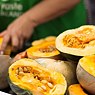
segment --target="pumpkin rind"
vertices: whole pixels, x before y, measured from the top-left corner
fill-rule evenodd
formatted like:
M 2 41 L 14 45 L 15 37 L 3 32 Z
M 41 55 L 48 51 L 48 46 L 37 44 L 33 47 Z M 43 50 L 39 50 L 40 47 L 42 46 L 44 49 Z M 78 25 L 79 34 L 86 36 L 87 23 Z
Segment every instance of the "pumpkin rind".
M 13 84 L 9 78 L 8 77 L 8 82 L 10 86 L 10 87 L 14 93 L 16 93 L 18 95 L 32 95 L 32 93 L 30 91 L 26 90 L 23 89 Z
M 50 58 L 58 59 L 61 58 L 60 55 L 59 51 L 56 49 L 55 45 L 55 41 L 50 41 L 52 42 L 47 42 L 40 45 L 35 46 L 31 47 L 26 50 L 27 52 L 28 59 L 29 58 L 35 59 L 38 58 L 47 58 L 45 57 Z
M 94 62 L 95 58 L 95 55 L 90 55 L 92 56 L 87 56 L 80 59 L 77 67 L 77 78 L 82 87 L 88 91 L 89 93 L 94 94 L 95 94 L 95 76 L 93 74 L 95 71 L 95 69 L 93 69 L 92 61 L 93 62 Z M 90 63 L 90 67 L 89 65 Z M 92 64 L 92 68 L 91 66 Z M 90 59 L 89 60 L 89 58 L 90 58 Z M 94 64 L 95 63 L 93 63 L 93 64 Z M 90 71 L 89 72 L 89 70 L 90 70 Z M 92 72 L 93 72 L 93 73 L 92 73 Z
M 82 59 L 82 56 L 78 56 L 65 53 L 61 52 L 60 53 L 64 58 L 65 60 L 65 58 L 69 61 L 73 63 L 77 63 L 78 62 L 81 57 Z
M 94 45 L 95 41 L 95 37 L 93 36 L 95 33 L 95 32 L 92 31 L 95 31 L 95 26 L 91 25 L 85 25 L 78 28 L 74 29 L 72 29 L 65 31 L 59 35 L 56 39 L 56 47 L 61 53 L 61 54 L 69 60 L 78 62 L 79 59 L 84 56 L 95 54 L 95 43 Z M 72 37 L 69 37 L 69 41 L 67 38 L 68 41 L 65 43 L 64 43 L 66 36 L 68 36 L 69 34 L 70 36 L 73 35 Z M 83 45 L 86 47 L 79 47 Z M 65 45 L 67 42 L 67 46 Z M 85 41 L 87 40 L 88 42 Z M 77 43 L 80 42 L 79 44 Z M 90 39 L 89 37 L 90 35 Z M 71 40 L 71 44 L 70 42 Z M 77 40 L 79 41 L 76 41 Z
M 33 92 L 38 91 L 40 93 L 42 93 L 42 95 L 64 95 L 65 91 L 66 91 L 67 85 L 66 81 L 63 75 L 60 73 L 50 70 L 47 69 L 43 67 L 38 63 L 35 61 L 31 59 L 23 58 L 25 59 L 21 59 L 15 62 L 10 66 L 9 71 L 9 76 L 11 83 L 22 89 L 27 90 L 33 94 Z M 13 91 L 16 89 L 14 86 Z M 23 74 L 21 73 L 22 71 L 23 69 Z M 17 93 L 19 93 L 19 90 L 18 92 L 14 91 Z M 25 69 L 26 67 L 27 69 L 27 70 Z M 23 95 L 22 93 L 21 95 Z
M 42 66 L 51 70 L 54 70 L 61 73 L 65 76 L 67 83 L 68 86 L 72 84 L 77 83 L 76 72 L 76 64 L 73 63 L 68 61 L 58 60 L 47 58 L 39 58 L 35 60 L 42 65 Z

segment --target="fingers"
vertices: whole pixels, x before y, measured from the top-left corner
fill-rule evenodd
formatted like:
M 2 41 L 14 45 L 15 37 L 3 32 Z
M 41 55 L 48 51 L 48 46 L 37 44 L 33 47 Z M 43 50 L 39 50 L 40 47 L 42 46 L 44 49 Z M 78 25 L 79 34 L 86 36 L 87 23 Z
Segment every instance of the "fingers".
M 3 40 L 0 50 L 3 51 L 5 50 L 8 44 L 11 44 L 12 48 L 12 51 L 18 51 L 16 50 L 21 49 L 24 43 L 25 39 L 22 34 L 19 34 L 20 32 L 20 30 L 18 34 L 16 33 L 18 32 L 13 32 L 9 30 L 5 30 L 7 31 L 4 31 L 4 33 L 0 34 L 0 36 L 3 36 Z
M 10 35 L 8 34 L 6 35 L 4 35 L 3 40 L 1 47 L 1 50 L 5 51 L 3 50 L 5 50 L 7 46 L 10 41 Z
M 3 41 L 1 47 L 0 51 L 1 50 L 4 51 L 9 43 L 11 44 L 12 48 L 12 51 L 17 51 L 17 50 L 22 48 L 24 40 L 23 41 L 23 37 L 18 37 L 20 36 L 15 33 L 8 33 L 10 32 L 6 33 L 7 34 L 3 36 Z M 12 43 L 10 43 L 10 42 L 11 42 Z
M 1 33 L 0 32 L 0 37 L 2 37 L 6 34 L 6 30 L 4 31 Z
M 19 33 L 14 32 L 16 33 L 12 33 L 11 39 L 12 43 L 13 51 L 15 51 L 19 49 L 22 49 L 23 45 L 25 40 L 22 34 L 20 34 L 21 32 L 19 30 Z
M 19 49 L 22 49 L 24 42 L 23 38 L 21 37 L 19 42 L 20 44 L 19 45 Z
M 12 45 L 12 50 L 15 51 L 19 48 L 19 39 L 18 36 L 16 34 L 12 34 L 10 32 L 6 31 L 6 32 L 4 31 L 4 33 L 2 33 L 0 36 L 3 35 L 3 41 L 1 46 L 1 49 L 0 49 L 1 51 L 4 51 L 9 43 Z M 10 43 L 11 40 L 11 43 Z M 4 35 L 4 34 L 6 34 Z M 7 33 L 6 33 L 7 32 Z
M 24 42 L 28 40 L 32 34 L 31 30 L 33 30 L 29 28 L 29 31 L 28 29 L 29 32 L 26 32 L 26 26 L 25 29 L 21 28 L 16 27 L 18 28 L 14 28 L 13 24 L 11 29 L 10 27 L 2 33 L 1 32 L 0 36 L 3 36 L 3 42 L 1 48 L 1 50 L 5 50 L 8 44 L 10 43 L 12 47 L 12 51 L 18 51 L 16 50 L 21 49 L 24 43 Z
M 20 43 L 19 42 L 20 40 L 17 34 L 12 34 L 11 38 L 11 42 L 13 49 L 13 51 L 15 51 L 19 49 L 19 45 Z

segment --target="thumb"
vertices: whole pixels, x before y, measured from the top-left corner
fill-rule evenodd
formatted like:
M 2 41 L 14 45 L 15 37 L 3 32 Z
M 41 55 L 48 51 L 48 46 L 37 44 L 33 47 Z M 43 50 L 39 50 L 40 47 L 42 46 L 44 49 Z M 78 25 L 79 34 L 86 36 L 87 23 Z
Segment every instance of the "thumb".
M 5 35 L 3 38 L 3 42 L 2 42 L 0 50 L 5 51 L 6 47 L 7 47 L 8 43 L 10 40 L 10 35 Z
M 6 30 L 0 33 L 0 37 L 2 37 L 6 34 Z

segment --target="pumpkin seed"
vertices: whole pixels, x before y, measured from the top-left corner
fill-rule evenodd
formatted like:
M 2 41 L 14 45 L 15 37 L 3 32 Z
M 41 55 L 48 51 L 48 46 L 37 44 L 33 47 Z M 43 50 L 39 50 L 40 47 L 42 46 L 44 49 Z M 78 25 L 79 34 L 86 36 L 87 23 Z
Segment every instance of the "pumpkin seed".
M 42 91 L 44 90 L 40 87 L 38 87 L 37 89 L 38 91 Z
M 19 70 L 17 68 L 16 72 L 17 76 L 19 74 Z
M 53 84 L 49 82 L 47 84 L 49 88 L 53 88 Z
M 48 83 L 47 82 L 47 80 L 42 80 L 41 82 L 44 84 Z
M 57 49 L 53 46 L 49 46 L 45 48 L 40 48 L 39 51 L 43 53 L 46 53 L 51 52 Z
M 19 72 L 23 72 L 23 68 L 21 67 L 19 67 Z
M 24 67 L 23 70 L 25 72 L 29 71 L 28 70 L 27 67 Z
M 26 67 L 28 71 L 31 71 L 32 70 L 31 67 Z
M 18 74 L 16 74 L 14 75 L 18 77 Z
M 46 90 L 46 86 L 42 85 L 41 88 L 44 90 Z
M 20 73 L 19 71 L 19 75 L 24 75 L 24 72 L 21 71 Z

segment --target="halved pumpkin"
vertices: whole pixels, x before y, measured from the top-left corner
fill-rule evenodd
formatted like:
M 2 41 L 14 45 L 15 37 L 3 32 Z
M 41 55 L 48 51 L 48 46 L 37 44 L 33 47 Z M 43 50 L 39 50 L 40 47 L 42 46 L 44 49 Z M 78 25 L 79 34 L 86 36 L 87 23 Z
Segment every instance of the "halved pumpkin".
M 55 41 L 50 41 L 52 42 L 47 42 L 40 45 L 35 46 L 31 47 L 26 50 L 27 51 L 27 55 L 28 57 L 33 59 L 38 58 L 43 58 L 41 57 L 45 58 L 47 57 L 48 58 L 55 58 L 56 59 L 61 58 L 60 55 L 59 51 L 56 49 L 55 45 Z
M 35 61 L 31 59 L 23 58 L 25 59 L 21 59 L 15 62 L 10 66 L 9 71 L 9 78 L 11 82 L 10 81 L 10 85 L 13 91 L 19 95 L 31 95 L 35 92 L 39 93 L 36 95 L 64 95 L 65 91 L 66 91 L 67 85 L 65 78 L 62 74 L 51 70 L 49 70 L 43 67 Z M 19 88 L 23 89 L 24 90 L 20 90 Z M 27 93 L 28 94 L 23 94 L 23 93 Z
M 73 84 L 74 85 L 70 85 L 68 88 L 68 94 L 66 95 L 89 95 L 85 93 L 83 89 L 80 85 L 81 84 Z
M 68 30 L 60 34 L 56 39 L 56 48 L 60 51 L 62 55 L 66 57 L 67 59 L 73 61 L 77 61 L 78 63 L 78 61 L 81 57 L 93 54 L 95 54 L 95 26 L 91 25 L 86 25 L 79 27 L 80 28 L 72 29 Z
M 90 55 L 92 56 L 86 56 L 80 59 L 77 67 L 77 78 L 82 87 L 88 91 L 90 93 L 95 95 L 95 55 Z
M 53 70 L 61 73 L 65 76 L 67 83 L 68 86 L 72 84 L 77 83 L 76 70 L 76 64 L 75 64 L 71 62 L 66 61 L 58 60 L 47 58 L 39 58 L 35 60 L 42 65 L 42 66 L 51 70 Z
M 48 37 L 37 40 L 34 41 L 30 44 L 33 46 L 40 45 L 47 42 L 54 41 L 55 41 L 56 37 L 54 36 L 48 36 Z

